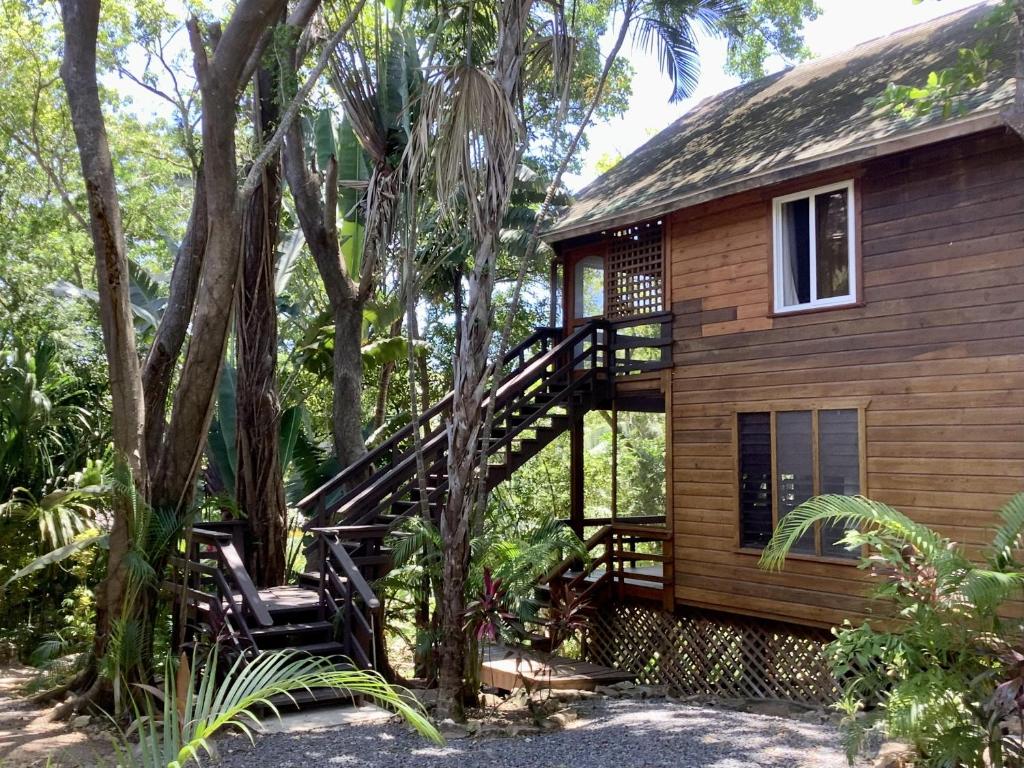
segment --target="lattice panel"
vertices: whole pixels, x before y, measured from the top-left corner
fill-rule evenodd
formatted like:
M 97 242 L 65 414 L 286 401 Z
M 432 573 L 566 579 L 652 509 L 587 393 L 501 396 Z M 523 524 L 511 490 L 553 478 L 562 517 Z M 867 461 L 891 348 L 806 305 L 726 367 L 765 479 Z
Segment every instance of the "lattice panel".
M 813 704 L 827 704 L 836 701 L 838 688 L 821 651 L 828 640 L 828 633 L 749 619 L 735 619 L 700 613 L 678 616 L 667 612 L 629 605 L 617 605 L 599 613 L 591 624 L 584 653 L 588 661 L 634 673 L 641 684 L 665 685 L 682 695 L 706 695 L 729 698 L 780 699 Z
M 662 250 L 662 228 L 660 221 L 633 226 L 612 232 L 606 267 L 606 300 L 605 315 L 610 319 L 630 318 L 660 312 L 664 309 L 663 255 Z

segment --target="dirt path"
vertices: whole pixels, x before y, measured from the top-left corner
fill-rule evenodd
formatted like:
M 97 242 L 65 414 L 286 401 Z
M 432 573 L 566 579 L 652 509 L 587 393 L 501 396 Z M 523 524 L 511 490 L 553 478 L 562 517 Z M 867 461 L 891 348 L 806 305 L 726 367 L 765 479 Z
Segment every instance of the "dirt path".
M 91 726 L 84 728 L 73 728 L 65 723 L 55 723 L 48 719 L 50 708 L 40 709 L 32 707 L 19 693 L 37 672 L 31 668 L 19 666 L 0 667 L 0 768 L 28 768 L 32 766 L 45 766 L 49 763 L 50 768 L 68 768 L 80 766 L 113 765 L 113 753 L 108 741 Z

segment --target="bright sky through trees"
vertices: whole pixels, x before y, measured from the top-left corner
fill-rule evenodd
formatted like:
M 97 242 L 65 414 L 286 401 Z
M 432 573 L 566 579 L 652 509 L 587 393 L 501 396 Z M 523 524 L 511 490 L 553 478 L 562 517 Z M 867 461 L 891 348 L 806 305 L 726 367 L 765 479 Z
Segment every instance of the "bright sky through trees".
M 566 175 L 566 183 L 576 191 L 600 174 L 600 161 L 627 154 L 702 100 L 738 84 L 738 80 L 723 73 L 725 41 L 704 39 L 702 43 L 702 74 L 698 90 L 693 98 L 678 104 L 669 104 L 670 82 L 660 71 L 655 57 L 642 51 L 634 51 L 627 41 L 623 53 L 635 67 L 634 90 L 628 111 L 623 119 L 596 125 L 589 130 L 590 146 L 584 158 L 584 171 L 579 175 Z M 925 0 L 917 5 L 911 0 L 817 0 L 823 14 L 805 27 L 805 41 L 816 56 L 828 56 L 850 48 L 858 44 L 978 3 L 978 0 Z M 611 39 L 603 42 L 604 47 L 611 47 Z

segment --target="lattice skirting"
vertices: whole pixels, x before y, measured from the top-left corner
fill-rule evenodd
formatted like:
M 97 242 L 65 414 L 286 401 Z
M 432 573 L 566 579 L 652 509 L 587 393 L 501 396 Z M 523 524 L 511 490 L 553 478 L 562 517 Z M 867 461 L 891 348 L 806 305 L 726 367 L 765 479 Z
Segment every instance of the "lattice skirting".
M 778 623 L 693 611 L 678 615 L 655 609 L 631 605 L 616 605 L 600 611 L 589 628 L 583 651 L 586 660 L 636 674 L 639 684 L 666 685 L 680 695 L 706 695 L 729 698 L 782 699 L 811 704 L 827 704 L 836 700 L 839 690 L 821 651 L 830 638 L 827 632 Z

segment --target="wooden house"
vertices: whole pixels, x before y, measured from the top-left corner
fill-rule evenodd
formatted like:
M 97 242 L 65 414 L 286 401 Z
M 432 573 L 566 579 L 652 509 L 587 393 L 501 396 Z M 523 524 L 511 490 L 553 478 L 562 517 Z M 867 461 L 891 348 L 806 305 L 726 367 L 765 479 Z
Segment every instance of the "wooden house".
M 595 554 L 591 565 L 565 562 L 547 578 L 601 604 L 583 648 L 593 661 L 690 693 L 827 700 L 836 689 L 819 652 L 831 626 L 869 614 L 864 575 L 837 541 L 842 531 L 822 528 L 800 543 L 781 574 L 760 570 L 757 559 L 780 517 L 816 493 L 864 494 L 889 503 L 968 546 L 983 542 L 997 507 L 1024 484 L 1024 145 L 1002 118 L 1014 95 L 1012 30 L 980 26 L 993 7 L 985 4 L 729 90 L 698 105 L 585 189 L 546 235 L 557 255 L 552 267 L 552 321 L 507 352 L 494 405 L 494 428 L 484 444 L 489 488 L 503 481 L 562 433 L 570 434 L 570 523 Z M 308 516 L 320 567 L 289 586 L 256 591 L 236 554 L 246 544 L 225 531 L 194 529 L 186 575 L 189 620 L 224 629 L 244 653 L 289 643 L 375 667 L 383 610 L 372 583 L 389 568 L 386 538 L 410 514 L 438 514 L 446 496 L 448 395 L 419 416 L 420 441 L 407 425 L 299 503 Z M 614 457 L 610 515 L 588 515 L 584 483 L 585 419 L 595 408 L 607 411 L 614 426 L 623 412 L 664 414 L 664 504 L 623 517 L 617 514 Z M 920 83 L 979 43 L 992 44 L 996 59 L 985 81 L 959 98 L 951 116 L 896 117 L 876 104 L 890 83 Z
M 622 666 L 681 645 L 670 638 L 693 629 L 692 617 L 755 617 L 796 627 L 825 628 L 871 613 L 855 558 L 836 543 L 842 531 L 821 529 L 800 542 L 782 573 L 764 572 L 757 560 L 780 517 L 817 493 L 863 494 L 884 501 L 968 546 L 986 542 L 996 509 L 1024 484 L 1024 145 L 1000 115 L 1012 105 L 1012 28 L 978 26 L 993 10 L 988 3 L 732 89 L 701 103 L 587 187 L 545 237 L 555 248 L 561 310 L 569 328 L 601 316 L 615 325 L 644 318 L 671 324 L 671 367 L 645 378 L 666 414 L 666 528 L 664 607 L 675 615 L 642 617 L 633 606 L 607 627 L 602 659 Z M 876 104 L 890 83 L 923 84 L 930 72 L 955 63 L 960 49 L 991 43 L 999 60 L 982 86 L 967 92 L 948 115 L 900 118 Z M 616 387 L 620 410 L 644 387 L 639 376 Z

